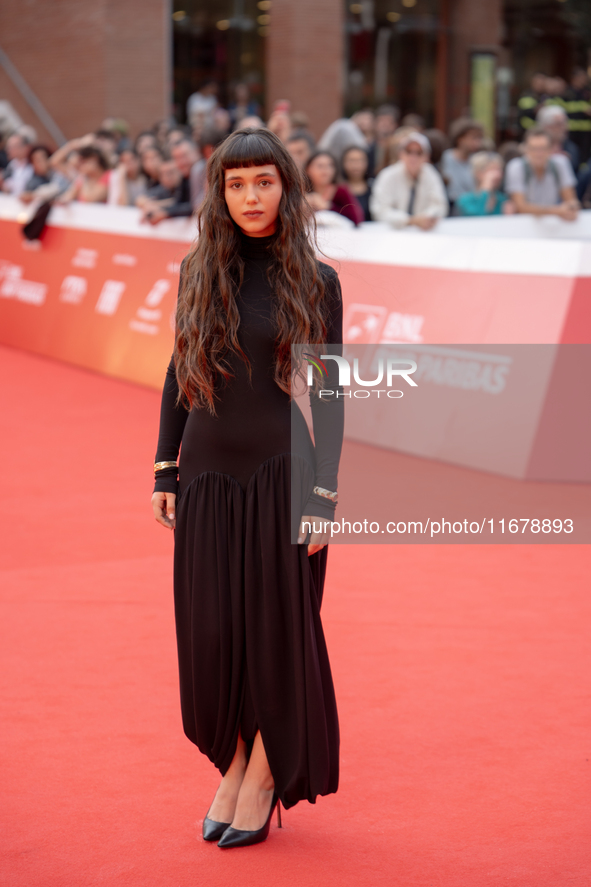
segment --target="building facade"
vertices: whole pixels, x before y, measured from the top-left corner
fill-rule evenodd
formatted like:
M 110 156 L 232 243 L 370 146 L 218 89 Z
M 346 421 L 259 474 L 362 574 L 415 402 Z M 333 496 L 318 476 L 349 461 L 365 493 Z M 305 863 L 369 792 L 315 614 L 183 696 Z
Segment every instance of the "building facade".
M 216 83 L 221 104 L 232 104 L 238 84 L 247 85 L 253 110 L 265 116 L 281 98 L 308 117 L 312 131 L 318 136 L 332 120 L 364 107 L 394 104 L 405 114 L 413 112 L 424 117 L 427 125 L 446 129 L 451 120 L 468 112 L 481 119 L 492 136 L 507 137 L 518 133 L 516 104 L 536 70 L 568 80 L 575 65 L 587 69 L 591 64 L 591 0 L 311 0 L 95 0 L 91 5 L 69 0 L 29 0 L 21 4 L 0 0 L 0 100 L 8 100 L 25 122 L 34 125 L 42 139 L 55 142 L 60 134 L 67 138 L 96 129 L 106 116 L 127 119 L 133 134 L 170 115 L 184 123 L 187 98 L 209 80 Z
M 104 117 L 117 117 L 127 120 L 134 133 L 169 115 L 171 84 L 171 38 L 172 24 L 169 0 L 96 0 L 82 4 L 77 0 L 27 0 L 23 2 L 0 0 L 0 100 L 8 101 L 24 122 L 33 125 L 42 141 L 55 144 L 60 132 L 66 139 L 97 130 Z
M 518 135 L 517 100 L 536 71 L 568 80 L 574 67 L 591 67 L 591 2 L 585 0 L 335 0 L 175 0 L 175 57 L 176 113 L 182 119 L 185 99 L 204 80 L 217 78 L 228 101 L 235 83 L 247 83 L 253 97 L 268 114 L 277 100 L 285 99 L 308 116 L 316 136 L 335 118 L 385 103 L 395 104 L 403 115 L 413 112 L 425 117 L 426 125 L 446 129 L 450 121 L 469 112 L 480 118 L 492 136 Z M 182 60 L 179 46 L 194 45 L 190 65 Z

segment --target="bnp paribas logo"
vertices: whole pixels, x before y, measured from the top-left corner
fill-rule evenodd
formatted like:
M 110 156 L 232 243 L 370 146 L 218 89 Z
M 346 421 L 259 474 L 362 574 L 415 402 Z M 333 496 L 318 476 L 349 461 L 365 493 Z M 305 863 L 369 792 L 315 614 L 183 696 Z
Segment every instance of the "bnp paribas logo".
M 411 377 L 417 370 L 417 363 L 411 359 L 380 358 L 377 362 L 376 377 L 369 380 L 360 378 L 359 363 L 358 358 L 353 359 L 353 369 L 348 359 L 342 356 L 323 354 L 318 356 L 309 352 L 303 352 L 302 355 L 308 363 L 307 374 L 307 383 L 310 388 L 314 385 L 314 369 L 318 372 L 320 382 L 322 386 L 328 381 L 328 370 L 325 361 L 335 361 L 338 368 L 338 380 L 337 384 L 339 388 L 351 387 L 351 373 L 355 384 L 359 387 L 352 392 L 336 391 L 336 396 L 370 397 L 373 392 L 379 397 L 381 393 L 393 398 L 401 398 L 405 393 L 393 386 L 403 380 L 409 387 L 418 387 L 416 382 Z M 335 396 L 334 389 L 320 387 L 319 396 Z M 384 388 L 378 387 L 385 384 Z

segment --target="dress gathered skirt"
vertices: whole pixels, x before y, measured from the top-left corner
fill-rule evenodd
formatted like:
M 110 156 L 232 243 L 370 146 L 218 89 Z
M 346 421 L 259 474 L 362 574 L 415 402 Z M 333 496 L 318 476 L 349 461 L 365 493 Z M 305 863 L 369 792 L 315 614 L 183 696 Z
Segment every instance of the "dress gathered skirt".
M 315 804 L 316 796 L 336 792 L 339 780 L 339 724 L 332 673 L 320 614 L 328 556 L 328 545 L 309 557 L 307 544 L 293 544 L 300 515 L 312 513 L 326 520 L 331 513 L 313 491 L 315 485 L 336 489 L 336 475 L 342 430 L 336 421 L 336 445 L 327 432 L 322 453 L 317 440 L 315 449 L 302 416 L 298 434 L 302 444 L 292 452 L 292 410 L 289 398 L 272 380 L 273 341 L 272 299 L 265 276 L 269 238 L 241 238 L 247 272 L 238 303 L 241 316 L 241 344 L 253 360 L 254 376 L 248 381 L 242 362 L 234 360 L 235 377 L 222 390 L 219 416 L 172 406 L 177 389 L 172 360 L 163 394 L 157 461 L 175 457 L 180 444 L 176 487 L 168 476 L 156 482 L 156 489 L 177 492 L 173 582 L 182 721 L 185 734 L 224 776 L 235 754 L 239 732 L 249 749 L 259 729 L 280 802 L 288 809 L 303 799 Z M 332 330 L 333 342 L 340 339 L 338 304 Z M 341 295 L 335 272 L 335 299 Z

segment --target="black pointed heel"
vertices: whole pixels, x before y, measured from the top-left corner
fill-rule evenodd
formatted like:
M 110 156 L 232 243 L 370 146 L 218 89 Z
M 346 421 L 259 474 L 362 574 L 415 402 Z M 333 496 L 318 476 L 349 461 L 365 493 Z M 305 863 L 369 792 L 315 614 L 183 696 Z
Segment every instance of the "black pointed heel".
M 278 810 L 278 826 L 281 827 L 281 816 L 279 808 L 279 799 L 275 790 L 272 797 L 271 806 L 266 822 L 259 830 L 247 830 L 235 829 L 230 825 L 224 832 L 218 842 L 218 847 L 225 848 L 252 845 L 264 841 L 268 837 L 272 815 L 276 805 Z
M 203 822 L 202 829 L 203 839 L 206 841 L 217 841 L 222 836 L 224 832 L 231 824 L 227 823 L 215 821 L 206 816 Z

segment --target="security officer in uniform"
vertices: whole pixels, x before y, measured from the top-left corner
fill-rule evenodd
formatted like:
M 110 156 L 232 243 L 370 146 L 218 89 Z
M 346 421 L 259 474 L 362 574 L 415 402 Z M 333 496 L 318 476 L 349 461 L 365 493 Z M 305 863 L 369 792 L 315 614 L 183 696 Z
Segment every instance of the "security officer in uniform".
M 536 125 L 536 115 L 538 110 L 544 103 L 548 97 L 546 86 L 547 76 L 539 72 L 534 74 L 531 80 L 531 88 L 521 95 L 517 103 L 519 128 L 524 132 Z
M 591 90 L 589 86 L 589 80 L 586 70 L 577 67 L 573 72 L 570 87 L 566 93 L 564 106 L 569 119 L 569 137 L 579 147 L 581 162 L 588 163 L 591 152 Z

